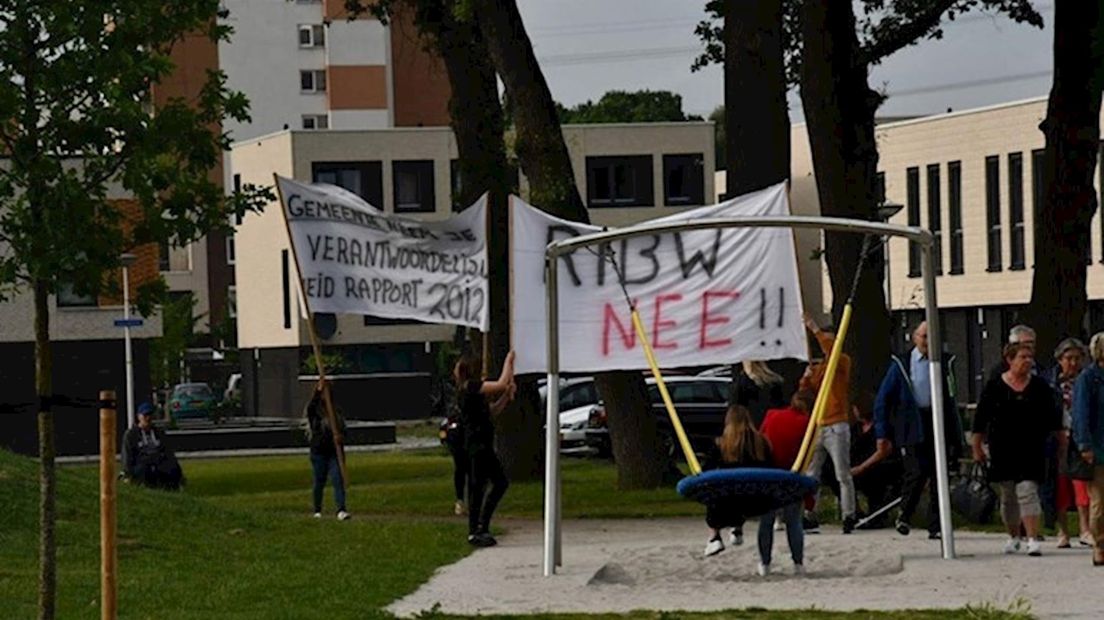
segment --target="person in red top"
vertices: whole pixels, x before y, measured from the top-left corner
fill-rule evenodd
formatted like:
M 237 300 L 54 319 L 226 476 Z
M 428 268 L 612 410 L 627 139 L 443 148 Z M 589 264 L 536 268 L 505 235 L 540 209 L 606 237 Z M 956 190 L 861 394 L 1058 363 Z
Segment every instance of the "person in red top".
M 797 457 L 810 419 L 810 412 L 815 396 L 812 392 L 802 390 L 793 395 L 789 408 L 768 410 L 761 426 L 760 431 L 770 443 L 773 466 L 782 469 L 790 469 Z M 768 512 L 759 518 L 758 547 L 760 558 L 758 572 L 761 577 L 769 574 L 774 537 L 773 527 L 777 514 L 781 511 L 796 575 L 803 574 L 804 531 L 802 521 L 802 502 L 798 501 L 780 509 Z

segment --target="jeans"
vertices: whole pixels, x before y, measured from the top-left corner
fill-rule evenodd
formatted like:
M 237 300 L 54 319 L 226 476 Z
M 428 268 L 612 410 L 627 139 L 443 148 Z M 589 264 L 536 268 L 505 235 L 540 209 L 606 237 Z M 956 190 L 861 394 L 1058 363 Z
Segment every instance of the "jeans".
M 507 490 L 509 483 L 505 475 L 500 462 L 493 450 L 481 449 L 470 454 L 470 472 L 469 534 L 473 535 L 483 532 L 489 532 L 490 522 L 497 505 Z
M 327 477 L 331 480 L 334 491 L 334 498 L 338 512 L 346 509 L 344 484 L 337 456 L 310 454 L 313 474 L 313 484 L 312 488 L 314 512 L 322 512 L 323 495 Z
M 802 502 L 796 502 L 780 509 L 786 528 L 787 537 L 792 559 L 795 564 L 799 565 L 803 564 L 804 540 L 804 531 L 802 523 Z M 779 510 L 772 510 L 761 516 L 759 521 L 758 538 L 758 547 L 761 563 L 768 566 L 771 562 L 774 534 L 773 526 Z
M 843 518 L 853 517 L 856 511 L 855 488 L 851 473 L 850 452 L 850 425 L 846 422 L 840 422 L 820 429 L 820 438 L 815 448 L 806 474 L 818 479 L 826 458 L 831 458 L 840 488 L 840 505 Z
M 901 449 L 904 478 L 902 485 L 903 500 L 899 520 L 911 525 L 911 520 L 921 498 L 925 486 L 930 480 L 928 512 L 928 532 L 933 533 L 940 531 L 938 495 L 936 489 L 934 449 L 931 444 L 926 443 L 919 446 L 906 446 Z

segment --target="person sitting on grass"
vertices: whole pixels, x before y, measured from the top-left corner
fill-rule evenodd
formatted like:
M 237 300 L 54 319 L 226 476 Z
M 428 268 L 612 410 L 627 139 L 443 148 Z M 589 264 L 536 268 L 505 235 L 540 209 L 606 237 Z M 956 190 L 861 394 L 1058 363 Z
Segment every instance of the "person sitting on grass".
M 178 490 L 184 482 L 180 465 L 172 451 L 166 444 L 164 434 L 152 424 L 154 409 L 150 403 L 144 402 L 137 407 L 137 424 L 126 431 L 123 439 L 122 456 L 125 476 L 127 480 L 152 488 Z
M 468 474 L 470 501 L 468 507 L 469 526 L 468 543 L 478 547 L 489 547 L 498 544 L 490 533 L 490 522 L 496 507 L 508 488 L 509 483 L 494 449 L 494 428 L 492 417 L 498 415 L 513 398 L 516 392 L 514 380 L 514 364 L 515 354 L 511 351 L 506 357 L 500 377 L 496 380 L 482 380 L 482 365 L 480 359 L 469 352 L 461 356 L 454 368 L 454 377 L 458 392 L 457 399 L 460 405 L 459 423 L 463 432 L 464 446 L 469 462 Z
M 323 392 L 328 382 L 320 380 L 316 385 L 312 398 L 305 407 L 306 429 L 312 467 L 312 483 L 313 517 L 317 519 L 322 517 L 322 504 L 327 475 L 331 481 L 333 488 L 338 520 L 343 521 L 350 519 L 352 515 L 347 511 L 345 486 L 329 417 L 324 407 Z M 341 412 L 335 409 L 334 414 L 342 435 L 346 433 L 347 428 Z
M 735 405 L 729 407 L 726 413 L 723 433 L 715 441 L 703 464 L 705 470 L 717 469 L 759 467 L 769 467 L 771 463 L 771 452 L 769 443 L 755 428 L 750 412 L 744 407 Z M 740 508 L 738 500 L 730 498 L 723 504 L 708 504 L 706 508 L 706 522 L 712 533 L 704 553 L 705 557 L 716 555 L 725 549 L 721 537 L 721 528 L 733 527 L 730 542 L 734 545 L 741 545 L 743 541 L 742 528 L 746 519 Z
M 789 469 L 797 458 L 810 418 L 810 411 L 815 400 L 815 393 L 799 390 L 791 399 L 790 407 L 782 409 L 772 409 L 767 412 L 760 430 L 770 446 L 772 454 L 772 466 L 781 469 Z M 779 509 L 769 511 L 760 517 L 758 532 L 758 549 L 760 558 L 758 574 L 765 577 L 769 574 L 774 538 L 773 525 L 780 512 L 785 527 L 795 574 L 800 575 L 804 573 L 804 529 L 802 521 L 803 502 L 799 500 Z

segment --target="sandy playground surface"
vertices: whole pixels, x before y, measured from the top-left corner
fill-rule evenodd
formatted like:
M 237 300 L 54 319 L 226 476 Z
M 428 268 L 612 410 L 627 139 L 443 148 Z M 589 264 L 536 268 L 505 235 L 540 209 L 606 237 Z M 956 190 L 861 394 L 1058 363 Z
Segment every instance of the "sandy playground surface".
M 426 585 L 387 608 L 396 615 L 409 616 L 438 605 L 446 613 L 625 612 L 635 610 L 715 610 L 754 607 L 781 609 L 876 610 L 960 607 L 988 603 L 1005 610 L 1021 598 L 1029 602 L 1031 612 L 1041 618 L 1103 618 L 1104 610 L 1104 570 L 1092 568 L 1089 548 L 1057 549 L 1055 537 L 1046 538 L 1043 557 L 1002 555 L 1003 535 L 960 532 L 955 538 L 958 560 L 942 561 L 939 542 L 929 540 L 921 528 L 905 538 L 892 530 L 862 531 L 845 537 L 837 529 L 806 537 L 806 576 L 794 577 L 784 532 L 776 532 L 771 576 L 757 577 L 756 522 L 745 525 L 745 543 L 711 558 L 702 558 L 707 532 L 700 518 L 609 521 L 565 521 L 563 566 L 554 578 L 541 577 L 541 523 L 533 521 L 504 522 L 507 533 L 499 538 L 499 547 L 479 550 L 459 562 L 440 569 Z

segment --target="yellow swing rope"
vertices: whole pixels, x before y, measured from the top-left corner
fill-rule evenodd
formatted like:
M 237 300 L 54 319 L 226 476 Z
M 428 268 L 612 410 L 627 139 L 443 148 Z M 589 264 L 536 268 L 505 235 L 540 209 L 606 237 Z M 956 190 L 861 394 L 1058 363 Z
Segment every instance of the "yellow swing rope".
M 818 391 L 811 418 L 806 430 L 802 445 L 793 465 L 790 470 L 795 473 L 799 473 L 805 470 L 813 452 L 811 448 L 815 443 L 815 439 L 819 431 L 819 421 L 823 416 L 827 406 L 828 399 L 842 352 L 852 313 L 852 306 L 850 300 L 844 308 L 840 325 L 828 359 L 826 369 Z

